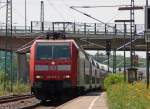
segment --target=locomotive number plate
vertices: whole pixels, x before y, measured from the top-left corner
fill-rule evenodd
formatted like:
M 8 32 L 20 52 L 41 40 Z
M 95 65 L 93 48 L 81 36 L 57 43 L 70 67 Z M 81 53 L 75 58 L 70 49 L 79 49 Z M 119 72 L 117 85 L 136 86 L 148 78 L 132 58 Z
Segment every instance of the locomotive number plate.
M 56 70 L 56 66 L 49 66 L 49 70 Z

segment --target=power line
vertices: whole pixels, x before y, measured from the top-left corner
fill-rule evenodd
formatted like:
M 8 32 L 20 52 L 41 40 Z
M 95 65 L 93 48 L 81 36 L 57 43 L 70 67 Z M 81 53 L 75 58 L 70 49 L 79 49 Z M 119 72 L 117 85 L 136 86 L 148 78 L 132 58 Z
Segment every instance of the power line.
M 0 0 L 0 3 L 7 3 L 5 2 L 1 2 Z
M 141 36 L 133 40 L 126 43 L 125 45 L 126 46 L 136 41 L 136 40 L 141 38 L 142 37 L 144 36 Z M 119 50 L 124 47 L 124 45 L 121 46 L 116 49 L 117 50 Z
M 100 6 L 72 6 L 72 8 L 101 8 L 106 7 L 108 8 L 111 7 L 109 8 L 114 7 L 127 6 L 131 6 L 129 5 L 104 5 L 106 6 L 102 5 Z
M 4 8 L 7 4 L 4 4 L 4 5 L 0 7 L 0 9 Z
M 53 5 L 54 4 L 49 1 L 51 0 L 47 0 L 50 7 L 51 5 L 57 13 L 58 13 L 61 18 L 63 18 L 64 21 L 65 19 L 62 13 L 58 11 L 58 9 Z
M 5 4 L 1 6 L 0 9 L 4 8 L 7 4 L 7 2 L 2 2 L 2 0 L 0 0 L 0 4 L 4 3 Z
M 65 6 L 69 8 L 69 10 L 73 17 L 75 20 L 75 18 L 69 7 L 71 7 L 67 4 L 66 4 L 65 0 L 62 0 L 62 2 Z
M 118 12 L 115 14 L 114 15 L 111 19 L 106 22 L 107 23 L 111 22 L 112 20 L 116 18 L 119 14 Z
M 105 24 L 109 27 L 114 28 L 114 27 L 107 24 L 98 19 L 95 18 L 88 14 L 78 10 L 75 8 L 73 7 L 75 6 L 71 6 L 70 8 L 82 14 L 95 20 L 103 24 Z M 133 42 L 142 37 L 144 37 L 142 36 L 140 37 L 139 37 L 131 41 L 130 41 L 127 43 L 125 45 L 127 45 Z M 117 50 L 118 50 L 122 48 L 123 47 L 124 47 L 124 45 L 120 47 L 117 48 Z M 123 32 L 117 29 L 116 30 L 118 31 L 122 33 L 123 33 Z M 137 35 L 138 35 L 138 34 L 137 33 Z
M 82 14 L 95 20 L 101 23 L 102 24 L 106 25 L 108 27 L 115 29 L 120 32 L 123 33 L 121 30 L 119 30 L 112 26 L 106 23 L 105 23 L 102 21 L 88 14 L 78 10 L 75 8 L 73 7 L 75 6 L 71 6 L 70 8 Z

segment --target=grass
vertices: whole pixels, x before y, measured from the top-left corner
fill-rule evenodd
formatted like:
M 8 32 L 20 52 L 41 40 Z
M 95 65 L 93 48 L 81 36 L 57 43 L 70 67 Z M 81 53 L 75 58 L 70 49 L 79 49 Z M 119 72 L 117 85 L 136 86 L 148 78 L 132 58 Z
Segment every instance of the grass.
M 25 83 L 27 84 L 25 84 L 20 81 L 15 80 L 11 80 L 13 81 L 11 85 L 11 82 L 9 81 L 11 81 L 9 77 L 9 75 L 5 75 L 4 71 L 0 70 L 0 96 L 8 95 L 13 94 L 22 94 L 28 92 L 30 92 L 30 84 Z M 5 89 L 4 86 L 4 82 L 5 84 Z M 12 88 L 11 86 L 12 84 Z
M 17 83 L 17 84 L 13 86 L 13 94 L 21 94 L 26 92 L 30 92 L 30 85 L 28 84 L 21 84 Z
M 111 85 L 110 85 L 106 87 L 107 93 L 107 98 L 108 104 L 110 109 L 150 109 L 150 89 L 146 89 L 146 87 L 145 83 L 140 82 L 136 82 L 132 84 L 129 84 L 122 81 L 120 83 L 120 79 L 118 82 L 113 83 L 111 82 L 115 80 L 111 78 L 111 81 L 109 78 L 109 81 Z M 106 80 L 105 83 L 103 84 L 106 84 Z M 112 76 L 111 74 L 110 76 Z
M 27 92 L 30 92 L 30 85 L 29 84 L 18 83 L 14 84 L 13 84 L 12 88 L 12 92 L 10 86 L 8 86 L 8 85 L 7 83 L 5 90 L 2 83 L 0 86 L 0 96 L 3 96 L 11 94 L 23 94 Z

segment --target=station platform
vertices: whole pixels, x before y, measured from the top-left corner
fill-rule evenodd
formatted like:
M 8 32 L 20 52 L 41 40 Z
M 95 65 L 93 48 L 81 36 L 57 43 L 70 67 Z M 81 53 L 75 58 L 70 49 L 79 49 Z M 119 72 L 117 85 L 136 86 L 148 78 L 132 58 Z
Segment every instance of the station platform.
M 57 107 L 55 108 L 58 109 L 108 109 L 106 98 L 106 92 L 91 92 L 93 93 L 89 93 L 86 95 L 78 97 L 68 102 L 64 103 L 64 104 Z

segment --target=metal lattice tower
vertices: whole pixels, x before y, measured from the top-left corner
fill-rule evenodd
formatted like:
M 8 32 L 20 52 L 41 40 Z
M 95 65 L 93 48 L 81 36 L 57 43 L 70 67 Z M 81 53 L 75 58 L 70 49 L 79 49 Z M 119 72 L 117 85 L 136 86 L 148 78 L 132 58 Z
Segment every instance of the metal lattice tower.
M 6 0 L 6 37 L 5 46 L 6 50 L 8 47 L 7 42 L 8 44 L 8 38 L 11 38 L 12 36 L 12 0 Z M 13 53 L 12 50 L 12 46 L 10 46 L 11 51 L 10 56 L 10 68 L 8 62 L 9 56 L 8 58 L 8 53 L 9 52 L 5 51 L 5 78 L 8 74 L 9 76 L 10 81 L 11 79 L 11 85 L 10 83 L 11 86 L 10 91 L 12 91 L 12 57 Z M 4 84 L 4 90 L 6 87 L 6 80 Z
M 130 22 L 130 34 L 131 36 L 130 41 L 134 40 L 133 39 L 135 34 L 135 21 L 134 21 L 135 19 L 135 11 L 134 6 L 135 8 L 134 1 L 135 0 L 131 0 L 131 4 L 130 15 L 130 20 L 134 22 L 132 22 Z M 133 43 L 131 42 L 131 48 L 130 49 L 131 53 L 130 51 L 131 63 L 131 69 L 134 65 L 133 60 L 133 57 L 135 54 Z
M 7 2 L 6 7 L 6 36 L 12 36 L 12 0 L 7 0 L 6 4 Z
M 45 2 L 41 1 L 41 11 L 40 18 L 41 26 L 41 30 L 44 31 L 44 3 Z

